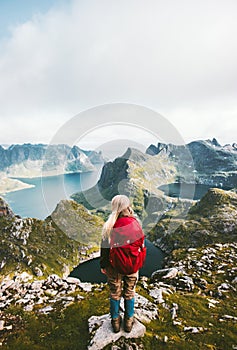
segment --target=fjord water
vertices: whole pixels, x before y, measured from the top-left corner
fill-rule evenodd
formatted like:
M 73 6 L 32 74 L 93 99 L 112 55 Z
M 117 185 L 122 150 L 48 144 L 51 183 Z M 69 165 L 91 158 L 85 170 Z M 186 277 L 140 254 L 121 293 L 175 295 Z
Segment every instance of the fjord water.
M 40 219 L 44 219 L 53 212 L 60 200 L 65 199 L 70 199 L 70 195 L 81 190 L 87 189 L 95 184 L 99 178 L 102 166 L 98 166 L 97 170 L 93 172 L 68 174 L 55 176 L 31 178 L 17 178 L 20 180 L 28 184 L 35 185 L 33 187 L 4 194 L 4 198 L 10 206 L 14 213 L 19 215 L 22 217 L 31 217 Z
M 61 199 L 70 199 L 70 195 L 83 189 L 84 190 L 89 188 L 96 184 L 101 172 L 102 166 L 99 166 L 95 172 L 81 173 L 83 174 L 78 173 L 54 176 L 33 178 L 20 178 L 20 180 L 28 184 L 35 185 L 33 187 L 4 194 L 4 198 L 10 206 L 15 214 L 17 214 L 23 217 L 32 217 L 41 219 L 45 219 L 54 210 Z M 193 197 L 193 185 L 174 183 L 167 185 L 163 185 L 159 187 L 162 190 L 169 196 L 174 197 L 178 197 L 194 199 L 200 199 L 208 190 L 212 186 L 199 184 L 195 185 L 195 192 Z M 181 184 L 182 186 L 182 192 L 181 189 Z
M 195 185 L 187 183 L 169 183 L 171 184 L 162 185 L 158 188 L 161 190 L 168 196 L 173 197 L 178 197 L 182 198 L 198 200 L 204 196 L 210 188 L 216 187 L 214 186 L 202 184 L 195 184 Z M 220 187 L 225 190 L 229 190 L 230 188 L 222 186 L 224 187 Z

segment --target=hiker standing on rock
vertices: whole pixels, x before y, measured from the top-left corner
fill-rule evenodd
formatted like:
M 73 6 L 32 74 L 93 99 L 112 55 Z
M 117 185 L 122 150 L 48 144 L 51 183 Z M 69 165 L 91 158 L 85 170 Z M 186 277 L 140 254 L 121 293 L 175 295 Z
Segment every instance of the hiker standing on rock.
M 122 320 L 119 313 L 120 305 L 120 300 L 123 295 L 124 299 L 125 312 L 124 317 L 124 329 L 127 333 L 131 331 L 134 321 L 135 288 L 138 280 L 138 271 L 144 264 L 146 253 L 146 248 L 144 244 L 144 234 L 140 225 L 135 217 L 128 197 L 124 195 L 116 195 L 112 200 L 111 204 L 112 208 L 112 212 L 103 227 L 102 233 L 101 254 L 100 260 L 101 272 L 107 275 L 107 279 L 110 290 L 110 311 L 112 327 L 115 333 L 119 332 Z

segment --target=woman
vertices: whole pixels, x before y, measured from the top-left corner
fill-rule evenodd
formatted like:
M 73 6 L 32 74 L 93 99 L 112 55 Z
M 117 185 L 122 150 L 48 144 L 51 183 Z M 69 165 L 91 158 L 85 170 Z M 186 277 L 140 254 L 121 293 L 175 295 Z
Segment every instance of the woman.
M 140 225 L 134 216 L 134 214 L 128 197 L 124 195 L 116 195 L 112 200 L 111 204 L 112 208 L 112 212 L 108 219 L 103 226 L 102 234 L 101 255 L 100 262 L 101 272 L 107 275 L 107 279 L 110 290 L 110 310 L 112 327 L 114 332 L 116 333 L 120 331 L 121 321 L 121 317 L 119 313 L 121 295 L 123 294 L 124 299 L 125 312 L 124 323 L 124 330 L 127 332 L 131 332 L 134 321 L 134 303 L 135 289 L 138 278 L 138 270 L 144 262 L 146 251 L 144 244 L 144 234 Z M 116 256 L 112 259 L 112 253 L 117 249 L 116 253 L 122 252 L 121 266 L 116 265 Z M 133 257 L 128 261 L 132 261 L 132 266 L 127 267 L 129 272 L 126 275 L 126 266 L 129 265 L 124 254 L 128 255 L 131 250 L 134 252 Z

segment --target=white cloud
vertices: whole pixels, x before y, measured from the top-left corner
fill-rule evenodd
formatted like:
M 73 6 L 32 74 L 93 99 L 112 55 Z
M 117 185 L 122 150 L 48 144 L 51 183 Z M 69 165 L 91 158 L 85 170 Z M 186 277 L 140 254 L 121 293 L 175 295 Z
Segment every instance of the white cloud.
M 134 103 L 147 106 L 160 112 L 179 128 L 181 134 L 188 139 L 205 138 L 212 133 L 213 124 L 213 137 L 217 135 L 225 142 L 235 142 L 237 123 L 232 116 L 236 116 L 236 101 L 237 79 L 236 63 L 237 57 L 237 23 L 235 17 L 237 3 L 233 0 L 205 0 L 197 1 L 183 0 L 179 1 L 139 0 L 122 1 L 108 0 L 97 1 L 91 0 L 85 2 L 74 0 L 66 7 L 55 9 L 44 15 L 37 15 L 27 22 L 13 29 L 11 38 L 4 42 L 0 51 L 0 115 L 5 121 L 2 128 L 3 142 L 10 143 L 18 139 L 20 129 L 22 138 L 32 142 L 41 138 L 43 142 L 49 142 L 51 136 L 66 120 L 84 109 L 105 103 L 122 102 Z M 23 127 L 16 129 L 9 127 L 19 122 L 29 126 L 26 134 Z M 233 123 L 231 129 L 223 127 L 229 120 Z M 46 133 L 43 126 L 47 126 Z

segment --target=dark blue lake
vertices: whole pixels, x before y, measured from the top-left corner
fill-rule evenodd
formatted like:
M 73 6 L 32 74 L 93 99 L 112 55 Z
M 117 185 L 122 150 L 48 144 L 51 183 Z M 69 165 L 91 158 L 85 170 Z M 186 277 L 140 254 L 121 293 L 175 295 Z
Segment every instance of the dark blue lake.
M 178 197 L 182 198 L 198 200 L 204 196 L 210 188 L 216 187 L 215 186 L 199 184 L 178 183 L 169 183 L 171 184 L 162 185 L 158 188 L 161 190 L 168 196 L 173 197 Z M 222 189 L 227 190 L 231 189 L 223 186 L 222 188 Z
M 70 276 L 79 278 L 83 282 L 94 282 L 98 283 L 102 282 L 106 282 L 106 276 L 100 272 L 99 257 L 95 259 L 91 260 L 81 264 L 77 267 L 71 272 Z M 161 268 L 165 255 L 160 249 L 155 247 L 150 241 L 146 240 L 147 254 L 145 263 L 143 267 L 140 271 L 140 276 L 147 276 L 147 277 L 151 276 L 152 272 L 156 271 L 156 270 Z

